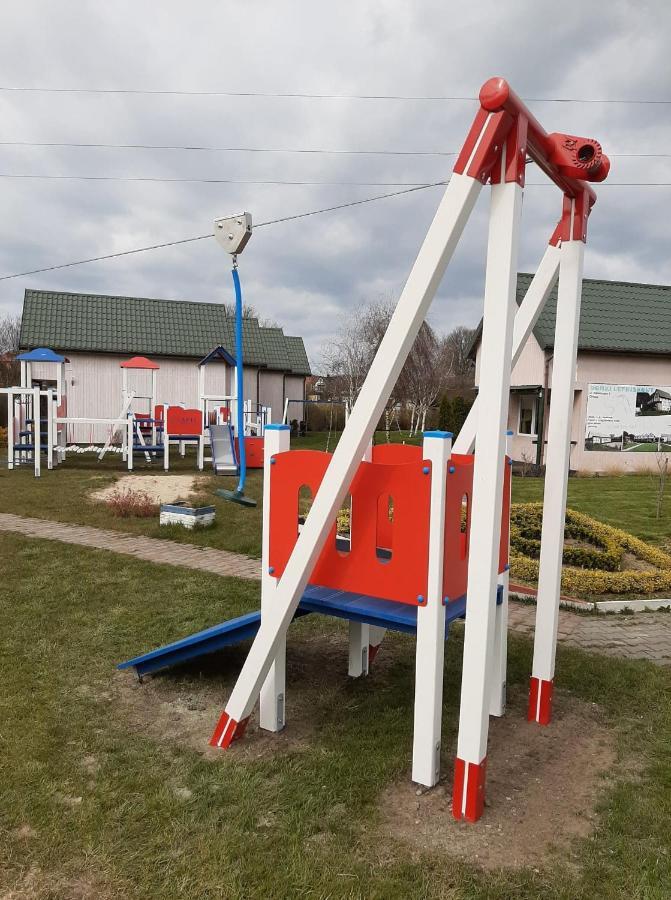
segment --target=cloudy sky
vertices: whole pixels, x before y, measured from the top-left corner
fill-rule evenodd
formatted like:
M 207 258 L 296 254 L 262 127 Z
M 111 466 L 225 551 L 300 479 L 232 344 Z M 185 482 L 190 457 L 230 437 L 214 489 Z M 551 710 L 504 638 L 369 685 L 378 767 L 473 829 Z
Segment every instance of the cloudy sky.
M 465 5 L 436 0 L 341 0 L 336 4 L 305 0 L 190 1 L 3 0 L 0 9 L 0 87 L 186 91 L 182 94 L 0 92 L 1 141 L 170 145 L 227 148 L 414 151 L 417 155 L 368 155 L 0 146 L 0 174 L 247 181 L 340 182 L 336 184 L 218 184 L 193 182 L 0 178 L 0 276 L 209 232 L 214 217 L 247 209 L 261 222 L 449 177 L 454 157 L 442 155 L 459 149 L 476 108 L 473 100 L 376 100 L 201 96 L 189 92 L 238 92 L 473 97 L 489 75 L 505 75 L 548 130 L 597 137 L 612 160 L 610 183 L 602 186 L 591 222 L 585 274 L 601 278 L 671 284 L 669 225 L 671 186 L 627 186 L 671 181 L 671 158 L 631 154 L 671 154 L 671 104 L 546 102 L 553 98 L 588 100 L 671 100 L 670 5 L 667 0 L 609 0 L 608 4 L 565 5 L 543 0 L 477 0 Z M 304 335 L 312 360 L 346 313 L 366 301 L 398 296 L 438 202 L 440 187 L 358 207 L 258 229 L 240 261 L 247 301 L 290 333 Z M 25 287 L 210 301 L 231 299 L 228 260 L 212 240 L 0 282 L 0 313 L 20 313 Z M 477 322 L 481 309 L 487 200 L 485 191 L 429 314 L 438 330 Z M 559 212 L 558 193 L 529 168 L 520 269 L 535 268 Z

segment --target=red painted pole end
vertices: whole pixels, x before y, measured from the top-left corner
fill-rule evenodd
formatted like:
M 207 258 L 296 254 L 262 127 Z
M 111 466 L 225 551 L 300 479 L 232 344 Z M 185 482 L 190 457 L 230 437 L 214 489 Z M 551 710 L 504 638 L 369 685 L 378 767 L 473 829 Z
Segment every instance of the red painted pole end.
M 229 747 L 234 741 L 242 738 L 245 732 L 250 717 L 248 717 L 238 722 L 230 717 L 226 712 L 223 712 L 209 742 L 210 746 L 225 749 Z
M 482 816 L 484 810 L 487 757 L 478 764 L 467 762 L 457 757 L 455 763 L 452 810 L 454 818 L 474 823 Z
M 529 702 L 527 719 L 542 725 L 546 725 L 550 724 L 552 716 L 552 707 L 553 691 L 554 685 L 552 680 L 545 680 L 534 677 L 530 680 Z

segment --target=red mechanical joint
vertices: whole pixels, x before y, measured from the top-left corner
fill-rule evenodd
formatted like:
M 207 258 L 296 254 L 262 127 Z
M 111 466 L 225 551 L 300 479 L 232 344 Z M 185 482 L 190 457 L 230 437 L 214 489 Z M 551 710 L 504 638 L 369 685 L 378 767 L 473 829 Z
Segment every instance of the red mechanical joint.
M 454 167 L 454 172 L 458 174 L 465 174 L 484 183 L 488 180 L 501 156 L 501 149 L 513 124 L 513 118 L 502 110 L 492 115 L 481 109 L 476 116 L 475 120 Z
M 610 167 L 610 162 L 603 152 L 600 144 L 593 139 L 558 133 L 554 133 L 547 136 L 551 146 L 547 161 L 556 167 L 562 176 L 586 181 L 601 182 L 607 177 Z
M 556 246 L 565 241 L 576 240 L 586 241 L 588 218 L 595 201 L 594 193 L 587 186 L 574 197 L 564 195 L 563 201 L 562 215 L 549 242 L 552 246 Z
M 474 824 L 482 815 L 484 810 L 487 757 L 485 757 L 479 764 L 465 761 L 457 757 L 455 763 L 452 809 L 453 817 L 458 820 L 465 820 Z
M 233 719 L 225 712 L 223 712 L 211 738 L 209 742 L 210 746 L 216 747 L 222 749 L 228 748 L 233 742 L 242 738 L 248 726 L 249 716 L 239 722 Z
M 527 720 L 531 722 L 535 722 L 542 725 L 548 725 L 552 717 L 553 681 L 532 677 L 530 683 L 529 702 Z

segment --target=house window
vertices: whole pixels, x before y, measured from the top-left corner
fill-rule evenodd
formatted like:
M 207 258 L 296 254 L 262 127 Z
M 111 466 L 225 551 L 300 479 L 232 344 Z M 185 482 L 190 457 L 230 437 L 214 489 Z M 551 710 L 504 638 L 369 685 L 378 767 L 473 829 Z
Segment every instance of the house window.
M 518 434 L 523 435 L 536 436 L 536 397 L 533 395 L 521 395 L 519 401 L 519 415 Z

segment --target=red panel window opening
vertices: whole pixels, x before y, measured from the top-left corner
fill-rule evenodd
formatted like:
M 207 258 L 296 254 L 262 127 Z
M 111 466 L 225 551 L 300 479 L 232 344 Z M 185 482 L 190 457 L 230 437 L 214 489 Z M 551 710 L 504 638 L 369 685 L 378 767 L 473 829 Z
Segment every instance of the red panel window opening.
M 469 536 L 470 530 L 470 499 L 468 493 L 464 493 L 461 500 L 460 525 L 460 558 L 463 560 L 467 559 L 468 553 Z
M 312 491 L 309 485 L 304 484 L 299 488 L 298 495 L 298 509 L 297 524 L 296 539 L 301 531 L 313 503 L 313 496 Z
M 352 499 L 351 494 L 347 494 L 340 509 L 337 514 L 336 520 L 335 539 L 335 546 L 338 556 L 343 557 L 347 557 L 351 551 L 352 545 Z
M 393 537 L 394 503 L 393 497 L 389 494 L 381 494 L 378 499 L 377 510 L 376 553 L 378 561 L 382 563 L 387 563 L 392 559 L 393 551 Z

